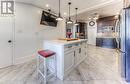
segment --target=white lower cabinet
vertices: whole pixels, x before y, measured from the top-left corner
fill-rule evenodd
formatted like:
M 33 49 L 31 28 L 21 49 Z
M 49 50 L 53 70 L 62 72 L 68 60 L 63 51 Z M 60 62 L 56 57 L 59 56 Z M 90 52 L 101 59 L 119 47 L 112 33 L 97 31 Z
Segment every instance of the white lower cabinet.
M 82 54 L 81 52 L 81 58 L 79 59 L 83 60 L 85 55 L 86 57 L 87 55 L 87 51 L 86 47 L 82 47 L 81 50 Z
M 80 59 L 81 55 L 80 51 L 81 53 L 80 49 L 82 49 L 78 47 L 78 48 L 75 49 L 75 65 L 78 64 L 78 63 Z
M 65 62 L 64 67 L 64 71 L 66 72 L 74 66 L 74 58 L 75 60 L 74 55 L 74 51 L 72 50 L 65 52 L 64 59 L 64 64 Z
M 66 46 L 65 45 L 64 58 L 64 72 L 66 73 L 63 73 L 67 75 L 74 67 L 75 67 L 79 64 L 85 59 L 87 55 L 86 54 L 86 49 L 87 51 L 86 46 L 87 46 L 86 42 L 82 42 L 84 43 L 79 43 Z

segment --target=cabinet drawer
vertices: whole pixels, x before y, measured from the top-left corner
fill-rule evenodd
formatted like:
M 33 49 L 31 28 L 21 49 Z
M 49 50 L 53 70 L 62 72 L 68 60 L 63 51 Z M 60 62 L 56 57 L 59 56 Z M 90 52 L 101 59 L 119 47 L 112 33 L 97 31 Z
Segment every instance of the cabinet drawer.
M 74 48 L 74 46 L 75 45 L 72 44 L 64 46 L 64 49 L 65 51 L 70 50 Z
M 64 46 L 64 51 L 68 51 L 69 49 L 69 51 L 75 48 L 77 48 L 82 45 L 79 43 L 75 43 L 77 44 L 71 44 Z
M 86 48 L 87 47 L 87 43 L 86 42 L 82 42 L 81 47 Z

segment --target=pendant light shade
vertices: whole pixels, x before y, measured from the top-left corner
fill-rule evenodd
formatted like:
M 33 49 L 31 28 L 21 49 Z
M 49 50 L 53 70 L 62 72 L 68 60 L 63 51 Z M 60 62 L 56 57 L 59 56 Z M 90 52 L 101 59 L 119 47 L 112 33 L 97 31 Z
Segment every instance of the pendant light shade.
M 76 20 L 75 25 L 79 25 L 79 24 Z
M 61 18 L 61 13 L 60 15 L 59 13 L 58 18 L 55 19 L 59 21 L 63 20 L 62 16 Z
M 62 16 L 61 18 L 60 6 L 61 2 L 60 4 L 60 0 L 59 1 L 59 13 L 57 18 L 55 19 L 59 21 L 63 20 Z
M 68 19 L 67 24 L 72 24 L 73 22 L 70 17 L 69 20 Z
M 76 12 L 76 16 L 75 20 L 76 18 L 75 25 L 79 25 L 77 19 L 77 12 L 78 8 L 75 8 Z
M 71 20 L 70 13 L 70 8 L 71 2 L 68 3 L 69 7 L 69 21 L 68 19 L 67 24 L 72 24 L 74 22 Z

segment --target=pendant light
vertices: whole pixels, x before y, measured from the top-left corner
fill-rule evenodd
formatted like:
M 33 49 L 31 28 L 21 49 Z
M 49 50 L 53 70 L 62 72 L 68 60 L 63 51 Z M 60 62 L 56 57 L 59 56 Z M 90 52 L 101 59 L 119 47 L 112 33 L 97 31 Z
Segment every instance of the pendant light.
M 72 24 L 73 23 L 70 16 L 70 8 L 71 2 L 68 3 L 69 7 L 69 21 L 68 19 L 67 24 Z
M 61 16 L 60 5 L 60 3 L 61 5 L 60 0 L 59 1 L 59 13 L 57 18 L 55 19 L 59 21 L 63 20 L 63 18 Z
M 79 25 L 77 19 L 77 12 L 78 8 L 75 8 L 76 12 L 76 18 L 75 25 Z

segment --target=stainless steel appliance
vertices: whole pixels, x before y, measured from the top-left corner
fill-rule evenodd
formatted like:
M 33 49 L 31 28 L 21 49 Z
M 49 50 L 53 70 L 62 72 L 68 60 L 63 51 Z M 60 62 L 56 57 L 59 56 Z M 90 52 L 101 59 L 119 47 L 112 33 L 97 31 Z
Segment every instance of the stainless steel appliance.
M 118 22 L 120 22 L 120 26 L 116 28 L 118 28 L 121 29 L 117 32 L 119 32 L 119 38 L 117 38 L 117 42 L 119 46 L 120 44 L 120 47 L 118 47 L 119 52 L 120 50 L 121 56 L 121 71 L 122 77 L 124 77 L 127 82 L 130 82 L 130 8 L 126 8 L 122 10 L 120 17 L 120 21 Z

